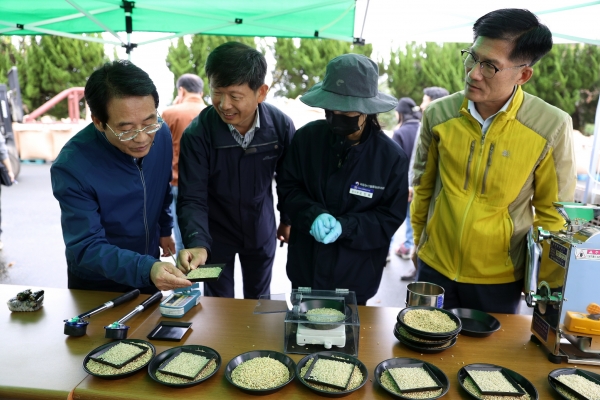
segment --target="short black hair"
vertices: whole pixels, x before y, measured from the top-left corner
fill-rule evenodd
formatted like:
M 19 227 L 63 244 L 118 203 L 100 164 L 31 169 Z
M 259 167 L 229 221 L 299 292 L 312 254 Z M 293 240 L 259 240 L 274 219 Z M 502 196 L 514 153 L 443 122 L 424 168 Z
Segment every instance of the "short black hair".
M 183 87 L 187 92 L 194 93 L 198 94 L 203 93 L 204 84 L 202 80 L 198 75 L 188 73 L 180 76 L 176 84 L 176 89 Z
M 532 66 L 551 50 L 553 44 L 552 35 L 548 27 L 540 22 L 536 15 L 527 10 L 523 9 L 506 8 L 493 11 L 479 18 L 475 23 L 473 27 L 474 37 L 474 42 L 479 36 L 495 39 L 507 40 L 511 42 L 515 45 L 508 58 L 513 61 L 523 61 Z
M 214 49 L 209 55 L 206 61 L 205 68 L 206 75 L 211 81 L 211 85 L 218 87 L 226 87 L 234 85 L 242 85 L 247 83 L 252 90 L 256 91 L 264 84 L 267 68 L 267 63 L 265 58 L 262 53 L 251 47 L 239 42 L 227 42 Z
M 121 98 L 131 96 L 146 96 L 150 95 L 154 98 L 155 107 L 158 108 L 159 100 L 157 89 L 147 73 L 129 61 L 125 60 L 118 60 L 104 64 L 104 66 L 93 72 L 87 81 L 84 92 L 85 98 L 92 115 L 99 119 L 105 128 L 108 118 L 107 105 L 112 98 Z

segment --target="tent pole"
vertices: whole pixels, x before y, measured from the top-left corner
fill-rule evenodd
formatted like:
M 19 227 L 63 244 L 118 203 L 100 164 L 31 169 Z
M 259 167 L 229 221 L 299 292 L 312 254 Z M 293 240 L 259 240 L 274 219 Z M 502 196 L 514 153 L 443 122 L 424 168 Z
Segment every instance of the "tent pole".
M 110 33 L 121 42 L 122 42 L 122 40 L 115 31 L 111 29 L 100 21 L 90 13 L 78 5 L 75 1 L 71 0 L 64 0 L 80 12 L 86 17 L 104 30 Z

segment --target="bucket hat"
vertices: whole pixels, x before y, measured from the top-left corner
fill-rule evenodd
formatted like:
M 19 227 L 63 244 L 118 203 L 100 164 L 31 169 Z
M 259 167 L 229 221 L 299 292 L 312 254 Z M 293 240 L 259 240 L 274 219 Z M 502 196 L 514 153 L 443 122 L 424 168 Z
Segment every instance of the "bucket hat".
M 316 84 L 299 99 L 304 103 L 312 107 L 317 107 L 330 110 L 348 112 L 354 111 L 366 114 L 376 114 L 394 109 L 399 102 L 394 97 L 378 91 L 378 65 L 366 56 L 355 54 L 346 54 L 335 58 L 328 63 L 323 81 Z

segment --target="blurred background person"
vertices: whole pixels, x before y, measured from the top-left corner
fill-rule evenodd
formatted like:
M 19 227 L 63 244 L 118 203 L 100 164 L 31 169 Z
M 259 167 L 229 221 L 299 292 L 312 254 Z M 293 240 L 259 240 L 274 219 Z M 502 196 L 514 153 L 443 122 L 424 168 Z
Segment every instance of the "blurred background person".
M 395 109 L 398 120 L 398 124 L 393 134 L 392 138 L 403 149 L 407 156 L 411 155 L 414 146 L 420 124 L 421 114 L 420 108 L 416 104 L 414 100 L 408 97 L 402 97 Z M 412 227 L 410 221 L 410 214 L 407 212 L 404 224 L 406 228 L 404 241 L 395 251 L 396 255 L 406 260 L 411 259 L 414 245 Z M 408 210 L 410 209 L 410 198 L 408 201 Z
M 176 81 L 176 86 L 178 93 L 172 106 L 168 107 L 162 114 L 163 119 L 170 129 L 173 141 L 173 152 L 171 189 L 173 196 L 171 211 L 173 218 L 173 232 L 175 240 L 176 255 L 183 247 L 182 240 L 177 218 L 176 207 L 178 192 L 178 168 L 181 138 L 184 130 L 190 123 L 206 106 L 203 100 L 203 82 L 201 78 L 194 74 L 184 74 Z
M 408 237 L 410 228 L 410 243 L 412 246 L 412 250 L 414 253 L 414 236 L 411 222 L 410 221 L 410 205 L 412 201 L 413 190 L 412 185 L 412 181 L 414 176 L 413 165 L 417 148 L 416 144 L 418 140 L 421 130 L 421 123 L 419 122 L 411 153 L 410 154 L 410 160 L 408 177 L 409 191 L 409 211 L 407 212 L 406 223 L 409 224 L 406 228 Z M 423 90 L 424 95 L 420 107 L 421 113 L 424 112 L 431 102 L 438 99 L 449 95 L 449 91 L 443 87 L 428 87 Z M 417 269 L 412 262 L 410 266 L 411 270 L 408 274 L 401 276 L 401 281 L 413 281 L 416 279 Z

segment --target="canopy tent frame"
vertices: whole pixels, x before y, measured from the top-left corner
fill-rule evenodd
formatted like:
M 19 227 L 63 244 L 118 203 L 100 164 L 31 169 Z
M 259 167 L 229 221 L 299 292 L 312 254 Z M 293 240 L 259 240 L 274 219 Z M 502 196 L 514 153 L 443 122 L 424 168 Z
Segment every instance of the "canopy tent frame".
M 330 0 L 315 2 L 283 8 L 270 13 L 240 18 L 232 18 L 205 13 L 186 10 L 178 10 L 167 7 L 126 0 L 121 0 L 121 4 L 90 10 L 86 10 L 78 0 L 63 0 L 76 11 L 64 16 L 28 23 L 22 23 L 0 20 L 0 24 L 7 27 L 0 30 L 0 35 L 22 35 L 24 31 L 64 37 L 124 47 L 129 55 L 135 47 L 172 39 L 187 35 L 202 34 L 213 34 L 220 29 L 239 25 L 277 31 L 283 31 L 290 37 L 310 38 L 314 37 L 332 39 L 360 44 L 364 44 L 364 39 L 353 37 L 353 24 L 346 34 L 334 33 L 327 31 L 349 15 L 354 13 L 356 6 L 355 0 Z M 131 35 L 134 31 L 135 9 L 152 11 L 177 16 L 195 17 L 206 20 L 215 21 L 217 23 L 196 29 L 189 29 L 178 32 L 170 33 L 162 37 L 138 43 L 131 43 Z M 343 6 L 342 10 L 325 23 L 315 28 L 301 29 L 291 26 L 284 26 L 261 22 L 265 20 L 320 9 L 325 9 L 332 6 Z M 86 18 L 100 29 L 89 29 L 89 33 L 97 33 L 101 31 L 109 33 L 118 40 L 118 42 L 92 36 L 47 28 L 43 26 L 63 22 Z M 117 30 L 102 22 L 98 17 L 118 10 L 122 8 L 125 21 L 125 32 L 127 36 L 126 41 L 118 34 Z M 108 0 L 97 0 L 104 2 Z

